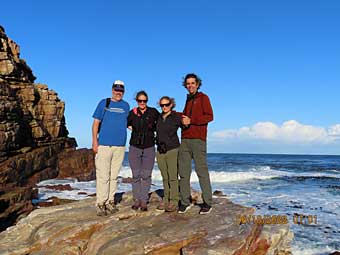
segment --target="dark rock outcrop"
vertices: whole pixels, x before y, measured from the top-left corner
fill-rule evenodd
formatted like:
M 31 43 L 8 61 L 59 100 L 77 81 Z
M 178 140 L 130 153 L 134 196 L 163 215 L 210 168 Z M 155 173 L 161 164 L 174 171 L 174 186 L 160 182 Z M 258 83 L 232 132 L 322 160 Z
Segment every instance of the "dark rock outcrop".
M 30 68 L 26 65 L 25 61 L 19 58 L 20 54 L 19 46 L 4 33 L 4 29 L 0 26 L 0 184 L 0 231 L 13 224 L 17 218 L 30 212 L 33 208 L 31 201 L 36 195 L 34 184 L 44 179 L 58 177 L 58 155 L 62 152 L 75 150 L 76 142 L 74 138 L 69 138 L 64 116 L 65 104 L 58 96 L 56 92 L 48 89 L 47 85 L 31 83 L 36 80 Z
M 83 148 L 84 149 L 79 149 L 75 151 L 70 151 L 72 152 L 67 151 L 59 154 L 58 159 L 58 178 L 62 178 L 61 179 L 69 177 L 76 178 L 80 181 L 87 181 L 94 180 L 95 178 L 94 154 L 92 150 Z
M 75 200 L 65 199 L 61 199 L 57 197 L 53 197 L 55 196 L 51 197 L 46 201 L 41 201 L 36 204 L 36 206 L 41 207 L 48 207 L 53 206 L 75 202 Z

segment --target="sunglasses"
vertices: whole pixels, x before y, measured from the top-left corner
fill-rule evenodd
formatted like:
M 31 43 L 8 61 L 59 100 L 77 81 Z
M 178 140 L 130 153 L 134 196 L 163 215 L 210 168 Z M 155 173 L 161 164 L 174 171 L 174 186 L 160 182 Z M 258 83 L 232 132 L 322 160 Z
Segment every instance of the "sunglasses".
M 172 104 L 171 103 L 167 103 L 165 104 L 160 104 L 160 107 L 164 108 L 162 107 L 168 107 Z
M 149 101 L 147 100 L 143 100 L 137 99 L 137 102 L 140 103 L 147 103 Z

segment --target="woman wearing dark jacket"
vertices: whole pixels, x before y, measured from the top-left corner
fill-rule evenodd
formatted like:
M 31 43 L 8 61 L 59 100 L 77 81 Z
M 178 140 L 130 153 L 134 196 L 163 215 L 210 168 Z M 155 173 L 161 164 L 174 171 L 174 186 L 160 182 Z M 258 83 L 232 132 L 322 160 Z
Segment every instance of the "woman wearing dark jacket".
M 139 91 L 136 96 L 138 107 L 133 108 L 129 113 L 128 118 L 128 126 L 132 131 L 128 156 L 133 177 L 132 188 L 134 203 L 131 209 L 138 210 L 139 208 L 143 211 L 147 211 L 147 204 L 149 189 L 150 191 L 152 170 L 154 166 L 155 156 L 155 138 L 156 124 L 159 114 L 159 112 L 154 108 L 147 106 L 148 97 L 146 91 Z
M 180 145 L 179 139 L 177 133 L 178 128 L 181 126 L 181 115 L 173 110 L 175 103 L 174 99 L 164 95 L 159 101 L 159 104 L 162 110 L 162 114 L 159 116 L 156 127 L 157 135 L 157 162 L 162 175 L 164 192 L 164 198 L 157 208 L 159 210 L 164 210 L 170 212 L 176 211 L 177 209 L 179 199 L 178 176 L 177 160 L 178 154 L 178 149 Z

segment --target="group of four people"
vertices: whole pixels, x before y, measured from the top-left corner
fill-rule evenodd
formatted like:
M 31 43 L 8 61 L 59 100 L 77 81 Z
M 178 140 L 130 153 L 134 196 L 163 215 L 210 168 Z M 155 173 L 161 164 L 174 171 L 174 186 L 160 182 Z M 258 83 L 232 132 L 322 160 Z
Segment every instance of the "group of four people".
M 178 210 L 179 213 L 185 213 L 191 206 L 191 192 L 190 188 L 191 164 L 193 158 L 195 164 L 195 168 L 202 191 L 203 204 L 201 205 L 200 214 L 206 214 L 210 212 L 212 207 L 212 195 L 211 184 L 206 159 L 206 143 L 208 123 L 213 120 L 213 113 L 209 97 L 203 93 L 198 91 L 201 85 L 201 80 L 196 74 L 190 73 L 185 76 L 183 83 L 188 92 L 186 103 L 182 113 L 174 111 L 175 100 L 167 96 L 161 97 L 158 103 L 162 110 L 160 114 L 155 108 L 147 106 L 148 96 L 145 91 L 138 92 L 135 98 L 138 106 L 130 110 L 129 104 L 122 99 L 125 91 L 124 83 L 119 80 L 115 81 L 112 86 L 112 97 L 100 101 L 93 115 L 92 136 L 92 147 L 95 154 L 96 178 L 96 187 L 97 197 L 96 201 L 97 215 L 101 216 L 118 211 L 114 201 L 114 195 L 117 189 L 117 179 L 124 157 L 127 132 L 127 128 L 132 131 L 128 156 L 132 174 L 132 190 L 134 202 L 131 208 L 135 210 L 147 211 L 148 194 L 150 190 L 152 172 L 156 156 L 163 180 L 164 196 L 157 209 L 172 212 Z M 178 128 L 182 129 L 180 142 L 177 133 Z M 157 144 L 157 153 L 154 149 Z

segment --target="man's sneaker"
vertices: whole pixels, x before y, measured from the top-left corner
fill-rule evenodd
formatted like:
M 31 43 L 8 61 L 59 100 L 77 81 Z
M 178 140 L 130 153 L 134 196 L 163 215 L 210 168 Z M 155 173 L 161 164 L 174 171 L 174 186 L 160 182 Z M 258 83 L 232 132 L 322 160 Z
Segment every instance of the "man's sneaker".
M 115 202 L 111 201 L 107 204 L 106 205 L 106 209 L 109 213 L 113 214 L 118 212 L 119 211 L 117 207 L 114 203 Z
M 96 212 L 97 216 L 105 216 L 107 215 L 106 208 L 104 204 L 100 205 L 97 205 L 96 208 Z
M 204 215 L 204 214 L 208 214 L 212 211 L 212 207 L 209 205 L 205 203 L 204 202 L 201 206 L 201 208 L 199 212 L 199 214 Z
M 193 205 L 189 204 L 191 205 L 186 205 L 182 204 L 179 206 L 178 213 L 183 214 L 187 212 L 191 207 Z
M 178 210 L 176 209 L 178 209 L 176 205 L 172 203 L 170 203 L 165 207 L 165 211 L 168 212 L 173 212 Z

